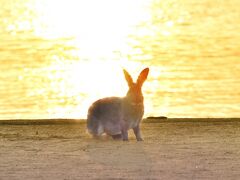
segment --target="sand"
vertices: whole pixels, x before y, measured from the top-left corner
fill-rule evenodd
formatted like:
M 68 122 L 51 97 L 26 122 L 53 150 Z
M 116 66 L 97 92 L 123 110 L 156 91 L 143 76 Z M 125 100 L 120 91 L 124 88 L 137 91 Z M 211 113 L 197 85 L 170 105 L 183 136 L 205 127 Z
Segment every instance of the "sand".
M 64 179 L 68 180 L 73 179 L 185 179 L 239 179 L 240 175 L 240 119 L 169 119 L 165 120 L 155 119 L 147 119 L 141 125 L 144 138 L 144 142 L 137 142 L 131 131 L 129 142 L 115 141 L 110 138 L 105 136 L 98 140 L 94 139 L 86 133 L 86 126 L 85 122 L 71 121 L 71 123 L 65 123 L 69 120 L 60 120 L 56 123 L 51 123 L 51 120 L 40 123 L 24 123 L 8 122 L 0 123 L 0 179 L 3 180 L 7 179 L 11 180 L 18 179 L 49 179 L 53 180 Z

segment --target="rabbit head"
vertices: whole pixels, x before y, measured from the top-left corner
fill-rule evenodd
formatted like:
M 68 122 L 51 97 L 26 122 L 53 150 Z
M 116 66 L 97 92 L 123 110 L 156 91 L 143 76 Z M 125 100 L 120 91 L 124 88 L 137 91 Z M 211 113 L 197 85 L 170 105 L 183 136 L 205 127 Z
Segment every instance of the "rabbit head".
M 149 68 L 145 68 L 139 75 L 137 81 L 135 82 L 133 82 L 133 80 L 130 74 L 124 69 L 123 70 L 125 77 L 126 80 L 128 84 L 129 88 L 128 92 L 127 93 L 126 97 L 131 104 L 134 105 L 141 105 L 143 104 L 143 100 L 142 87 L 143 84 L 147 78 L 149 72 Z

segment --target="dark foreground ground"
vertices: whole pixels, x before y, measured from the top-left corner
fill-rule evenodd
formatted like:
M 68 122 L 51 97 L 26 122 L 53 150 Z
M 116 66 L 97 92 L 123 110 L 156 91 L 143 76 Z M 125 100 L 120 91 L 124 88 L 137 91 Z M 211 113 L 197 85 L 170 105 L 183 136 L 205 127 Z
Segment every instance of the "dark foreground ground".
M 73 179 L 183 179 L 240 179 L 240 119 L 170 119 L 166 120 L 156 119 L 147 119 L 142 124 L 142 131 L 145 141 L 137 143 L 131 131 L 129 142 L 114 141 L 106 136 L 99 140 L 93 139 L 86 132 L 86 126 L 85 122 L 66 120 L 30 121 L 30 123 L 25 121 L 0 121 L 0 179 L 3 180 L 7 179 L 11 180 L 18 179 L 49 179 L 53 180 L 64 179 L 68 180 Z

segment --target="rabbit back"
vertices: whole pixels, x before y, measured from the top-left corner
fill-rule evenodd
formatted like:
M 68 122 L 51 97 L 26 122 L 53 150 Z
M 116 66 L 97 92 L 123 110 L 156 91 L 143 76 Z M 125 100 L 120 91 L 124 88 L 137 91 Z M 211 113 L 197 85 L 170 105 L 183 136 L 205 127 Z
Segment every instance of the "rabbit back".
M 106 133 L 110 135 L 122 134 L 121 133 L 121 125 L 122 105 L 122 98 L 118 97 L 110 97 L 108 98 L 104 98 L 97 101 L 93 103 L 90 107 L 88 111 L 87 124 L 88 131 L 92 134 L 98 136 L 105 132 Z

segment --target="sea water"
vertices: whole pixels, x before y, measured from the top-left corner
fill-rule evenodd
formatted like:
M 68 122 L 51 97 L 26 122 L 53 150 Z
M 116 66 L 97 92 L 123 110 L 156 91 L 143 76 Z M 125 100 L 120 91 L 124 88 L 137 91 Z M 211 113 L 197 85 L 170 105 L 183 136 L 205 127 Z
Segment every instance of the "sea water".
M 203 0 L 199 1 L 187 0 L 180 1 L 174 0 L 148 0 L 124 1 L 107 0 L 99 1 L 95 0 L 85 1 L 63 0 L 0 0 L 0 119 L 69 118 L 86 118 L 88 106 L 97 99 L 107 96 L 124 96 L 128 88 L 122 72 L 123 67 L 136 79 L 141 70 L 146 67 L 150 68 L 149 77 L 142 87 L 145 99 L 145 116 L 192 117 L 240 117 L 240 0 Z

